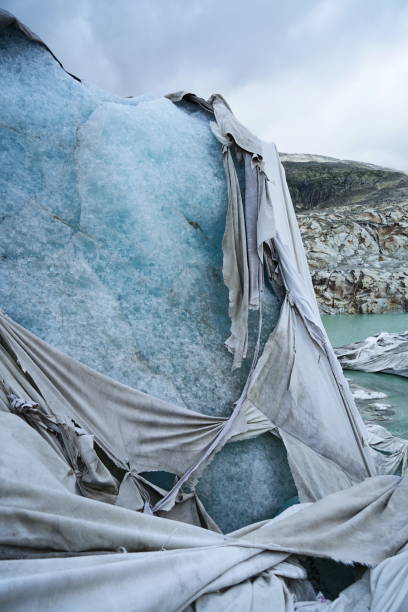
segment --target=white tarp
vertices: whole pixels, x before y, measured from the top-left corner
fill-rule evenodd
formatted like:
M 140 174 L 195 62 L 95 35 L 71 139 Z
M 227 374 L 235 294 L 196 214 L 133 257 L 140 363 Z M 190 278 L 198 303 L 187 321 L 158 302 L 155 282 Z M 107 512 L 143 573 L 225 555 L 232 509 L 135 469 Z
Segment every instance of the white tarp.
M 395 474 L 399 473 L 402 475 L 406 474 L 408 470 L 408 441 L 393 435 L 382 426 L 375 424 L 367 424 L 368 436 L 368 440 L 376 467 L 377 474 Z
M 401 376 L 408 377 L 408 332 L 396 333 L 382 332 L 363 340 L 335 348 L 335 352 L 343 368 L 354 370 L 360 370 L 368 372 L 382 372 Z
M 181 476 L 200 459 L 202 469 L 211 456 L 213 447 L 218 448 L 215 444 L 228 421 L 226 417 L 211 417 L 170 404 L 121 384 L 87 367 L 50 346 L 4 315 L 0 313 L 0 404 L 6 409 L 10 408 L 25 418 L 53 442 L 53 434 L 45 431 L 44 421 L 50 430 L 56 427 L 71 439 L 68 445 L 86 441 L 72 426 L 73 421 L 87 434 L 91 447 L 86 450 L 96 467 L 91 470 L 94 476 L 94 488 L 100 487 L 99 478 L 105 467 L 92 449 L 91 436 L 118 468 L 127 473 L 119 489 L 120 503 L 129 507 L 151 511 L 153 505 L 146 498 L 150 495 L 139 473 L 154 470 L 169 471 Z M 253 410 L 246 415 L 239 413 L 224 441 L 257 435 L 268 430 L 268 424 Z M 107 479 L 104 483 L 104 493 L 110 495 L 112 491 L 112 482 Z M 170 511 L 176 500 L 174 495 L 171 504 L 166 509 Z M 80 455 L 84 447 L 75 449 Z M 89 463 L 81 456 L 82 464 Z M 88 467 L 88 481 L 92 478 Z
M 225 282 L 228 288 L 231 335 L 226 343 L 238 368 L 247 351 L 249 308 L 259 309 L 259 333 L 248 381 L 229 418 L 204 416 L 134 390 L 101 375 L 57 351 L 6 316 L 0 314 L 0 442 L 2 453 L 0 468 L 0 603 L 7 610 L 151 610 L 249 610 L 293 611 L 296 602 L 314 599 L 305 571 L 293 555 L 320 557 L 373 567 L 390 561 L 408 542 L 406 514 L 408 479 L 390 475 L 376 476 L 365 429 L 322 326 L 291 201 L 275 145 L 262 143 L 236 120 L 225 100 L 217 94 L 208 101 L 186 94 L 213 115 L 213 132 L 222 144 L 228 190 L 227 220 L 223 243 Z M 228 536 L 218 533 L 194 492 L 194 484 L 211 458 L 225 443 L 271 430 L 283 439 L 301 500 L 318 502 L 298 505 L 275 519 L 248 526 Z M 257 360 L 262 317 L 263 266 L 275 288 L 284 298 L 278 325 Z M 377 601 L 401 579 L 397 564 L 371 574 L 370 599 Z M 169 493 L 146 482 L 140 473 L 151 470 L 173 471 L 179 478 Z M 242 200 L 232 148 L 245 158 L 246 198 Z M 14 22 L 2 14 L 0 27 Z M 185 93 L 169 96 L 175 101 L 184 99 Z M 169 519 L 150 514 L 166 512 Z
M 366 437 L 365 428 L 321 322 L 300 234 L 282 166 L 275 144 L 261 142 L 236 120 L 225 100 L 220 95 L 214 95 L 205 104 L 213 110 L 216 121 L 212 130 L 222 144 L 228 188 L 228 209 L 224 243 L 224 278 L 230 294 L 231 335 L 226 344 L 234 354 L 234 364 L 239 365 L 246 353 L 248 309 L 262 302 L 262 285 L 253 255 L 255 239 L 260 263 L 267 259 L 267 268 L 272 271 L 284 290 L 285 295 L 278 324 L 269 339 L 249 381 L 249 386 L 242 403 L 243 410 L 256 409 L 267 417 L 285 444 L 291 469 L 302 501 L 311 501 L 359 481 L 375 472 Z M 234 144 L 252 156 L 252 165 L 246 164 L 246 194 L 250 199 L 243 208 L 231 149 Z M 195 95 L 181 92 L 168 97 L 176 102 L 185 99 L 201 102 Z M 257 218 L 255 237 L 253 220 L 243 228 L 243 218 Z M 254 287 L 260 291 L 259 300 L 254 296 Z M 251 269 L 256 278 L 250 279 Z
M 219 534 L 197 527 L 148 515 L 77 495 L 75 476 L 67 464 L 43 438 L 20 418 L 6 411 L 0 411 L 0 443 L 2 450 L 0 488 L 8 494 L 3 496 L 0 503 L 0 543 L 3 559 L 0 563 L 0 608 L 10 610 L 88 610 L 91 606 L 101 611 L 121 610 L 166 611 L 181 610 L 206 594 L 205 607 L 196 609 L 226 610 L 225 601 L 235 601 L 235 609 L 264 611 L 266 601 L 274 612 L 293 610 L 292 579 L 305 586 L 306 573 L 293 558 L 293 553 L 323 557 L 375 566 L 399 551 L 408 539 L 408 525 L 405 519 L 408 479 L 394 476 L 379 476 L 310 504 L 300 505 L 275 519 L 249 526 L 229 535 Z

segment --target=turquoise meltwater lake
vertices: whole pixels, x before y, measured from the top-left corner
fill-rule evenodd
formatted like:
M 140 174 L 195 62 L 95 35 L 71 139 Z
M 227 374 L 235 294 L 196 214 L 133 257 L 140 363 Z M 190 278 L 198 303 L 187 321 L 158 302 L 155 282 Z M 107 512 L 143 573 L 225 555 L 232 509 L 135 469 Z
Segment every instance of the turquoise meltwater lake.
M 408 379 L 394 375 L 344 370 L 344 374 L 349 381 L 354 394 L 358 394 L 356 401 L 359 409 L 365 421 L 382 425 L 395 435 L 404 438 L 408 439 Z M 321 317 L 331 342 L 333 346 L 339 346 L 360 340 L 383 331 L 392 332 L 403 332 L 408 330 L 408 313 L 388 313 L 379 315 L 328 315 Z

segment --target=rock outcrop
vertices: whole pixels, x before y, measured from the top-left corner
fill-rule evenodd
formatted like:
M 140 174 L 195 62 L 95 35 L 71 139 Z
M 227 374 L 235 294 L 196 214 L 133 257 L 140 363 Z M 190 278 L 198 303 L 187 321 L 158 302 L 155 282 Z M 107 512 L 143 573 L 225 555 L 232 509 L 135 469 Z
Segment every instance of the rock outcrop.
M 404 173 L 366 164 L 310 155 L 282 155 L 290 189 L 296 209 L 312 275 L 313 283 L 322 311 L 329 314 L 340 313 L 379 313 L 391 310 L 408 310 L 408 304 L 408 224 L 406 216 L 408 204 L 408 176 Z

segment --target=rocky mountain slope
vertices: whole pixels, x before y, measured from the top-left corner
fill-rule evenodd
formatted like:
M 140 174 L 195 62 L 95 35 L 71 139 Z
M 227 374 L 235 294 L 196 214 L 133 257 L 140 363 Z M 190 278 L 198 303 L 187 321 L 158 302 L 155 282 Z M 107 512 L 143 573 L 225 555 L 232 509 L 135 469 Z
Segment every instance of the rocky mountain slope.
M 408 221 L 406 215 L 408 208 L 408 175 L 397 171 L 368 164 L 312 155 L 293 155 L 281 154 L 306 250 L 316 293 L 323 313 L 379 313 L 391 310 L 408 310 Z

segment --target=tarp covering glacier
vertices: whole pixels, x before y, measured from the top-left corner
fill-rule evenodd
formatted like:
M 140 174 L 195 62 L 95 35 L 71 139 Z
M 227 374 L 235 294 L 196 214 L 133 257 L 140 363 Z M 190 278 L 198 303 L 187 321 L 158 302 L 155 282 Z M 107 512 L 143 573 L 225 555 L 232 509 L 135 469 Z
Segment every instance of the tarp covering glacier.
M 127 610 L 225 610 L 229 605 L 241 610 L 276 610 L 345 609 L 351 600 L 363 610 L 367 602 L 376 610 L 385 596 L 392 610 L 399 610 L 407 599 L 404 567 L 408 537 L 404 512 L 407 499 L 407 478 L 378 474 L 370 440 L 321 323 L 305 257 L 284 174 L 275 145 L 261 142 L 237 121 L 225 100 L 218 94 L 205 101 L 191 93 L 170 94 L 173 103 L 198 105 L 206 111 L 215 137 L 221 144 L 227 187 L 226 223 L 223 241 L 223 277 L 229 293 L 230 336 L 226 341 L 234 369 L 250 362 L 242 389 L 228 416 L 209 416 L 119 383 L 55 349 L 5 314 L 0 315 L 1 382 L 0 409 L 3 460 L 1 470 L 0 599 L 9 610 L 76 609 Z M 196 492 L 197 484 L 214 457 L 225 445 L 267 433 L 283 440 L 301 503 L 274 518 L 225 535 L 219 531 Z M 326 558 L 373 567 L 334 603 L 318 600 L 296 555 Z M 278 324 L 262 347 L 264 272 L 274 291 L 282 299 Z M 145 479 L 145 471 L 168 470 L 177 475 L 173 486 L 166 490 Z M 248 322 L 252 309 L 258 313 L 258 337 L 253 347 L 248 341 Z M 244 165 L 245 197 L 240 194 L 239 157 Z M 6 30 L 17 22 L 2 15 L 0 23 Z
M 335 348 L 335 352 L 343 368 L 354 370 L 360 370 L 368 372 L 380 372 L 408 377 L 408 332 L 397 333 L 381 332 L 364 340 L 341 346 Z
M 0 602 L 5 610 L 86 609 L 92 605 L 101 610 L 181 610 L 194 603 L 196 610 L 225 610 L 229 604 L 244 611 L 262 610 L 293 611 L 296 599 L 294 585 L 301 600 L 309 599 L 312 591 L 303 568 L 294 558 L 294 554 L 330 557 L 343 561 L 375 566 L 391 558 L 403 574 L 398 583 L 400 601 L 407 602 L 405 555 L 393 557 L 406 543 L 408 535 L 405 513 L 408 481 L 396 476 L 378 476 L 314 503 L 296 506 L 277 518 L 250 526 L 232 534 L 224 535 L 177 521 L 171 521 L 78 495 L 75 475 L 65 460 L 42 438 L 19 417 L 2 410 L 0 432 L 2 447 L 1 488 L 8 493 L 2 496 L 0 507 L 2 560 L 0 564 Z M 379 597 L 385 590 L 381 586 L 373 589 L 373 596 Z M 390 584 L 387 598 L 395 597 L 395 584 Z M 371 599 L 370 585 L 364 588 Z

